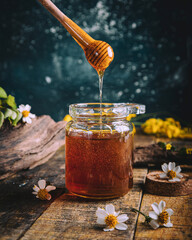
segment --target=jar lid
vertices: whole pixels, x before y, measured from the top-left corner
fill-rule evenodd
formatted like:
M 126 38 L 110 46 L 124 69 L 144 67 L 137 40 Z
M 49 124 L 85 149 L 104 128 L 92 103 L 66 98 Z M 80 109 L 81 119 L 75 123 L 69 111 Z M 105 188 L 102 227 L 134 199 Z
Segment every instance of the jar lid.
M 80 103 L 76 104 L 71 104 L 69 107 L 69 114 L 70 114 L 72 118 L 100 118 L 102 114 L 102 118 L 124 118 L 128 116 L 130 114 L 144 114 L 145 112 L 145 105 L 134 103 L 88 103 Z

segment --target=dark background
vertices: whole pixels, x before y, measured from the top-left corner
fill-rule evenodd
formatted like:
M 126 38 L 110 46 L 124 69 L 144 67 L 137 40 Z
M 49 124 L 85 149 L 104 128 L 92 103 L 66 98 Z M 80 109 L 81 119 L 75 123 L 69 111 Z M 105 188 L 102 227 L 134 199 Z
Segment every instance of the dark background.
M 115 59 L 106 71 L 104 79 L 103 102 L 137 102 L 145 104 L 148 112 L 166 112 L 165 115 L 172 115 L 191 123 L 192 100 L 192 1 L 170 0 L 88 0 L 55 0 L 54 2 L 63 12 L 80 26 L 95 39 L 106 41 L 114 48 Z M 49 114 L 56 120 L 61 120 L 68 111 L 69 104 L 79 102 L 99 102 L 98 78 L 96 72 L 87 62 L 82 50 L 57 20 L 53 17 L 35 0 L 1 0 L 0 15 L 0 85 L 9 93 L 15 96 L 17 104 L 31 104 L 32 112 L 38 115 Z

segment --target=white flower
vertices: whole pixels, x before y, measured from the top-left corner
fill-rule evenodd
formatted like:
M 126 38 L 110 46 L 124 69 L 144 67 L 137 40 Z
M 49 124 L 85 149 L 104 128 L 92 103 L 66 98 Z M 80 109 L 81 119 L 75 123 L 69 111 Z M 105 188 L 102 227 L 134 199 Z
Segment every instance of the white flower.
M 169 164 L 164 163 L 162 166 L 161 166 L 164 173 L 160 174 L 160 178 L 168 178 L 168 181 L 172 182 L 179 181 L 180 181 L 180 180 L 183 176 L 180 174 L 181 170 L 180 166 L 176 166 L 175 162 L 169 162 Z
M 36 115 L 31 113 L 30 114 L 31 106 L 27 104 L 28 105 L 22 105 L 24 104 L 20 105 L 19 106 L 18 110 L 22 113 L 23 116 L 22 121 L 25 122 L 29 123 L 30 125 L 32 122 L 32 120 L 31 119 L 36 117 Z
M 166 227 L 172 227 L 173 225 L 170 221 L 170 217 L 173 213 L 173 210 L 169 208 L 170 209 L 162 210 L 165 208 L 166 204 L 164 201 L 160 201 L 159 206 L 156 202 L 151 205 L 154 211 L 150 211 L 149 213 L 149 217 L 153 219 L 148 223 L 150 224 L 152 228 L 156 229 L 161 225 L 165 226 Z
M 36 197 L 42 200 L 49 200 L 51 199 L 51 195 L 47 192 L 49 192 L 56 189 L 56 188 L 57 187 L 53 186 L 48 185 L 46 188 L 46 181 L 44 180 L 39 180 L 38 182 L 38 186 L 34 185 L 33 189 L 34 191 L 35 192 L 31 192 L 36 195 Z
M 128 218 L 127 214 L 123 214 L 119 215 L 120 212 L 115 212 L 115 207 L 112 205 L 114 204 L 108 204 L 107 206 L 106 204 L 105 210 L 98 207 L 97 211 L 96 212 L 97 219 L 97 223 L 103 225 L 107 225 L 107 228 L 102 229 L 105 231 L 111 231 L 115 228 L 119 230 L 126 230 L 127 228 L 127 226 L 124 222 L 128 220 Z

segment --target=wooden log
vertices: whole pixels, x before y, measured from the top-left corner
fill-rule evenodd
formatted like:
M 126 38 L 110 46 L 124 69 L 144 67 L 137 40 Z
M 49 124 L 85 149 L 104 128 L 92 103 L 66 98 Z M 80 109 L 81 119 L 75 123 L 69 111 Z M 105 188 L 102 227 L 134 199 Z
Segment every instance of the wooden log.
M 149 164 L 153 164 L 157 167 L 161 166 L 164 163 L 172 162 L 176 162 L 178 164 L 188 164 L 188 165 L 192 164 L 192 154 L 186 155 L 180 155 L 178 152 L 174 151 L 167 151 L 163 149 L 157 144 L 151 144 L 147 146 L 137 147 L 134 150 L 134 167 L 145 167 L 149 165 Z M 185 142 L 183 142 L 183 147 L 185 146 Z
M 162 179 L 158 176 L 163 172 L 161 171 L 155 171 L 148 173 L 146 177 L 145 189 L 148 193 L 156 195 L 167 196 L 178 196 L 187 195 L 192 193 L 192 181 L 187 174 L 181 173 L 184 176 L 182 177 L 180 182 L 170 182 L 166 179 Z
M 48 116 L 44 115 L 37 118 L 33 120 L 32 124 L 25 124 L 21 123 L 17 126 L 13 128 L 7 125 L 5 125 L 3 129 L 0 130 L 0 180 L 18 171 L 23 169 L 32 168 L 48 161 L 53 155 L 60 146 L 64 145 L 65 133 L 65 128 L 66 122 L 62 121 L 58 122 L 57 123 Z

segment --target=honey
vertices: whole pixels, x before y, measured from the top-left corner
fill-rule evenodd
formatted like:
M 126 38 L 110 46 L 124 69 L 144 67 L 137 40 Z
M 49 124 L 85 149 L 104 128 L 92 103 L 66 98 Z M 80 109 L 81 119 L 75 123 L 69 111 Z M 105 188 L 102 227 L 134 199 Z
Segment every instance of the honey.
M 90 198 L 113 198 L 125 195 L 132 186 L 133 180 L 132 168 L 133 154 L 133 137 L 128 131 L 123 134 L 119 133 L 112 134 L 108 133 L 101 134 L 99 131 L 90 136 L 82 133 L 66 132 L 66 186 L 69 191 L 77 195 Z
M 74 104 L 70 105 L 69 112 L 73 119 L 73 120 L 66 125 L 66 140 L 65 153 L 66 173 L 65 177 L 66 187 L 70 192 L 81 197 L 99 199 L 115 198 L 125 195 L 133 185 L 133 137 L 133 125 L 125 118 L 131 113 L 144 113 L 142 105 L 119 103 L 120 104 L 102 103 L 84 103 L 82 104 Z
M 64 14 L 61 10 L 57 8 L 55 4 L 49 0 L 39 0 L 40 3 L 62 24 L 75 40 L 81 47 L 84 51 L 86 57 L 89 63 L 94 67 L 100 76 L 100 72 L 104 73 L 105 69 L 109 66 L 112 61 L 114 57 L 114 53 L 112 47 L 107 43 L 103 41 L 99 41 L 94 39 L 90 36 L 81 28 L 74 22 Z
M 66 184 L 66 188 L 72 193 L 82 197 L 99 199 L 120 197 L 126 194 L 133 184 L 133 171 L 132 167 L 133 161 L 133 125 L 125 118 L 132 113 L 145 113 L 144 105 L 122 103 L 120 104 L 102 103 L 102 96 L 103 78 L 105 70 L 110 64 L 115 56 L 112 48 L 108 43 L 94 39 L 63 13 L 49 0 L 38 0 L 53 16 L 57 18 L 80 46 L 83 50 L 87 60 L 97 72 L 99 77 L 99 81 L 100 103 L 71 104 L 69 109 L 69 113 L 73 119 L 66 125 L 66 140 L 65 153 L 66 173 L 65 178 Z

